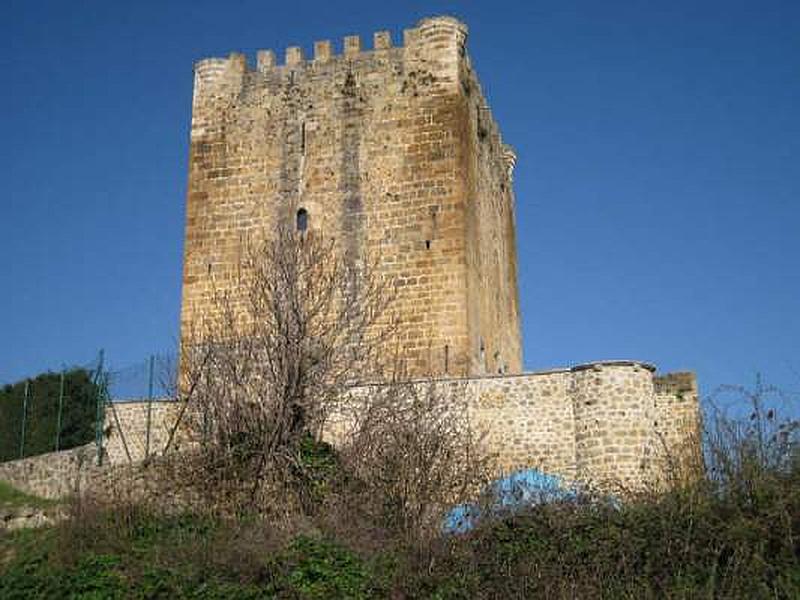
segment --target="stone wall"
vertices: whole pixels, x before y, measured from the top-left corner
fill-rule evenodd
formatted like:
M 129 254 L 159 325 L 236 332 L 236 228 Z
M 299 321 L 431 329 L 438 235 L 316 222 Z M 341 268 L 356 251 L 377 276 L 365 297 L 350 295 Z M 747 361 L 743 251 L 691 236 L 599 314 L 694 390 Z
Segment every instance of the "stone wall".
M 85 488 L 92 475 L 98 469 L 96 446 L 92 443 L 65 451 L 54 452 L 18 460 L 0 463 L 0 479 L 7 482 L 21 491 L 41 497 L 53 499 L 72 495 Z
M 438 386 L 442 393 L 461 398 L 469 413 L 471 423 L 484 439 L 486 449 L 497 457 L 500 468 L 505 472 L 526 467 L 535 467 L 567 478 L 602 485 L 619 484 L 630 487 L 663 480 L 670 461 L 689 450 L 699 452 L 699 412 L 694 374 L 686 373 L 655 376 L 652 365 L 634 361 L 605 361 L 569 368 L 512 375 L 477 376 L 464 378 L 441 378 L 420 383 Z M 144 458 L 147 404 L 131 402 L 117 405 L 126 440 L 136 462 Z M 160 453 L 179 406 L 174 403 L 155 403 L 151 418 L 151 445 L 154 454 Z M 128 462 L 109 410 L 107 415 L 109 434 L 106 440 L 106 455 L 111 465 Z M 346 430 L 352 418 L 352 408 L 334 416 L 328 434 L 333 441 Z M 352 389 L 352 397 L 368 398 L 374 386 L 364 386 Z
M 114 464 L 121 464 L 127 462 L 140 462 L 148 456 L 160 455 L 165 447 L 177 414 L 178 405 L 175 401 L 160 400 L 150 403 L 143 401 L 131 401 L 115 402 L 106 412 L 105 445 L 105 459 Z
M 49 453 L 18 460 L 0 463 L 0 479 L 25 492 L 46 498 L 58 498 L 76 494 L 84 489 L 95 488 L 100 491 L 111 489 L 117 478 L 123 476 L 130 480 L 134 471 L 125 471 L 127 466 L 140 464 L 148 456 L 154 457 L 162 455 L 179 408 L 178 403 L 164 400 L 150 403 L 143 401 L 118 402 L 106 409 L 102 458 L 99 462 L 95 442 L 72 449 Z M 144 474 L 136 472 L 140 479 Z
M 522 468 L 533 467 L 574 480 L 606 487 L 638 488 L 647 483 L 659 484 L 666 478 L 665 471 L 687 449 L 699 451 L 698 401 L 693 373 L 655 377 L 653 365 L 635 361 L 604 361 L 563 369 L 514 375 L 490 376 L 435 380 L 445 394 L 459 394 L 465 399 L 473 426 L 485 437 L 486 449 L 497 457 L 500 469 L 507 472 Z M 668 391 L 665 382 L 677 378 L 684 384 L 691 383 L 695 392 L 679 401 Z
M 535 467 L 547 472 L 560 474 L 570 479 L 574 478 L 576 456 L 574 406 L 572 400 L 572 375 L 568 369 L 508 376 L 495 376 L 472 379 L 469 383 L 470 393 L 468 397 L 471 416 L 476 428 L 485 433 L 488 450 L 498 456 L 500 468 L 507 472 L 524 467 Z
M 287 48 L 284 64 L 278 64 L 272 51 L 260 51 L 254 70 L 242 55 L 202 60 L 196 64 L 192 117 L 181 327 L 183 340 L 216 315 L 215 293 L 228 294 L 235 301 L 246 288 L 239 267 L 247 241 L 259 238 L 280 224 L 292 224 L 299 210 L 307 210 L 309 229 L 336 241 L 340 252 L 354 260 L 367 255 L 380 259 L 380 274 L 395 283 L 399 295 L 392 307 L 400 326 L 385 355 L 399 354 L 403 370 L 412 375 L 462 375 L 499 371 L 519 372 L 522 366 L 510 165 L 514 157 L 501 141 L 466 54 L 467 27 L 451 17 L 427 18 L 405 32 L 402 46 L 393 46 L 389 32 L 375 33 L 372 50 L 363 48 L 357 35 L 345 38 L 343 55 L 334 55 L 329 41 L 315 42 L 313 58 L 306 59 L 298 47 Z
M 501 376 L 478 376 L 467 378 L 448 378 L 417 380 L 401 385 L 414 387 L 417 395 L 432 393 L 451 410 L 467 410 L 470 425 L 482 442 L 484 450 L 495 456 L 503 473 L 526 466 L 532 466 L 573 478 L 575 474 L 575 430 L 574 413 L 571 395 L 571 372 L 566 369 L 551 371 Z M 328 440 L 335 445 L 345 436 L 365 404 L 389 386 L 368 385 L 351 388 L 348 398 L 330 418 L 325 434 Z M 401 390 L 395 401 L 402 402 L 407 397 Z
M 465 170 L 468 190 L 466 248 L 469 340 L 472 363 L 470 373 L 518 373 L 522 371 L 521 337 L 517 269 L 515 211 L 512 175 L 517 156 L 512 148 L 502 142 L 498 126 L 494 120 L 476 74 L 467 57 L 460 62 L 462 87 L 467 116 L 463 138 L 466 142 Z
M 698 389 L 695 374 L 690 372 L 676 372 L 654 377 L 654 383 L 656 402 L 656 414 L 655 418 L 658 441 L 658 450 L 665 463 L 663 467 L 665 477 L 683 477 L 702 468 L 702 459 L 700 440 L 702 428 Z
M 672 477 L 666 470 L 684 466 L 683 457 L 699 458 L 699 408 L 694 374 L 682 373 L 655 376 L 653 366 L 636 361 L 605 361 L 571 368 L 512 375 L 427 380 L 417 385 L 435 384 L 442 392 L 461 399 L 469 412 L 471 424 L 483 439 L 487 450 L 496 455 L 501 471 L 508 472 L 529 466 L 573 480 L 608 486 L 640 487 L 647 482 L 661 482 Z M 25 491 L 47 497 L 63 496 L 99 477 L 93 444 L 76 449 L 0 464 L 0 477 Z M 122 466 L 144 460 L 147 443 L 148 402 L 119 403 L 107 413 L 104 466 Z M 149 413 L 151 455 L 161 454 L 180 405 L 173 402 L 154 402 Z M 328 434 L 334 441 L 349 425 L 347 410 L 333 419 Z M 368 398 L 375 385 L 352 389 L 353 397 Z

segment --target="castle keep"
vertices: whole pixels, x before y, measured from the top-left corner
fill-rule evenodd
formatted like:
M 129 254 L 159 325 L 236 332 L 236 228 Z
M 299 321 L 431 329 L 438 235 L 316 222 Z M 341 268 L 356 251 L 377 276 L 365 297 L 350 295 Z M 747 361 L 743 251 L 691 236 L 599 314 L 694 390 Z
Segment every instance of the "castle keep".
M 346 37 L 343 54 L 334 54 L 328 40 L 314 43 L 314 57 L 305 58 L 300 47 L 287 48 L 282 65 L 271 51 L 259 51 L 255 68 L 250 68 L 242 55 L 202 60 L 196 65 L 191 137 L 182 316 L 183 338 L 197 318 L 212 309 L 211 289 L 240 290 L 236 275 L 245 238 L 284 223 L 310 228 L 338 241 L 347 255 L 379 257 L 381 273 L 398 285 L 398 298 L 393 308 L 399 315 L 401 357 L 408 374 L 463 375 L 520 372 L 522 365 L 515 243 L 514 202 L 511 180 L 515 157 L 511 148 L 503 143 L 466 54 L 467 27 L 453 18 L 429 18 L 405 33 L 402 44 L 395 46 L 388 32 L 375 33 L 371 50 L 364 49 L 358 36 Z

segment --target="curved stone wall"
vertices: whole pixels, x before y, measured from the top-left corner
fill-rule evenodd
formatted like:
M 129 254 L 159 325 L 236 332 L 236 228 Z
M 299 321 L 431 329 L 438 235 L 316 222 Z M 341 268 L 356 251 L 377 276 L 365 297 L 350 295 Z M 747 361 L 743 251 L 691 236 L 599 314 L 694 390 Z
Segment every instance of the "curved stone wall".
M 577 479 L 604 485 L 612 483 L 635 487 L 639 486 L 648 475 L 649 459 L 654 441 L 653 419 L 655 404 L 652 367 L 643 363 L 629 362 L 606 362 L 579 366 L 573 369 L 573 397 L 575 416 L 576 468 Z

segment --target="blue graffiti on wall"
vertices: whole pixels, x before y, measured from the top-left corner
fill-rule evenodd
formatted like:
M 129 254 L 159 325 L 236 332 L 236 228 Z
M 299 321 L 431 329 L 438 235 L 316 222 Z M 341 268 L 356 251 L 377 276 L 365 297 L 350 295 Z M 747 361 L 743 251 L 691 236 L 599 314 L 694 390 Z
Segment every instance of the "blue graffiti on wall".
M 511 474 L 495 481 L 487 488 L 485 496 L 488 500 L 485 504 L 488 508 L 482 509 L 478 503 L 466 503 L 455 506 L 446 514 L 443 525 L 444 532 L 454 534 L 465 533 L 473 529 L 486 511 L 490 516 L 512 513 L 526 507 L 556 502 L 577 502 L 582 495 L 578 488 L 565 482 L 562 478 L 533 469 L 526 469 Z

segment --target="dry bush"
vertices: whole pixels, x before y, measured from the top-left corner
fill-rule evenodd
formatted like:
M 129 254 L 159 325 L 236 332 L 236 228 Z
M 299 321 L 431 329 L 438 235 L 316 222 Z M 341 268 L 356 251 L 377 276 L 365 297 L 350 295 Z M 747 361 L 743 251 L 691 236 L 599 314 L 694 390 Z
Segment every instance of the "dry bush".
M 493 457 L 485 452 L 480 435 L 471 426 L 466 398 L 461 395 L 462 389 L 440 382 L 426 381 L 369 388 L 367 395 L 353 407 L 354 426 L 344 441 L 341 454 L 346 471 L 355 477 L 348 492 L 350 502 L 358 502 L 367 519 L 379 525 L 381 529 L 410 545 L 423 548 L 441 532 L 443 513 L 455 504 L 475 499 L 495 473 Z
M 310 500 L 303 492 L 312 477 L 303 459 L 303 446 L 309 438 L 319 439 L 326 418 L 348 387 L 360 381 L 367 373 L 379 375 L 382 363 L 380 352 L 393 329 L 389 309 L 394 292 L 391 283 L 378 275 L 374 263 L 341 254 L 333 242 L 311 233 L 302 234 L 280 227 L 274 236 L 247 245 L 238 272 L 239 293 L 222 292 L 215 294 L 212 310 L 203 316 L 194 333 L 182 343 L 181 378 L 183 409 L 174 428 L 193 451 L 186 470 L 188 483 L 195 485 L 219 510 L 236 512 L 276 506 L 270 499 L 278 497 L 307 511 Z
M 290 529 L 306 519 L 358 524 L 351 533 L 380 538 L 398 533 L 405 542 L 419 542 L 436 536 L 444 508 L 472 497 L 489 479 L 492 463 L 480 451 L 478 437 L 471 427 L 466 403 L 456 388 L 430 382 L 360 386 L 366 394 L 354 399 L 349 392 L 368 377 L 373 381 L 397 381 L 396 357 L 385 355 L 394 331 L 391 309 L 394 286 L 380 276 L 373 261 L 355 259 L 321 236 L 279 229 L 274 236 L 249 246 L 238 271 L 240 294 L 219 293 L 193 336 L 183 341 L 181 360 L 181 392 L 184 403 L 177 427 L 184 450 L 176 462 L 175 479 L 193 490 L 204 509 L 218 515 L 239 515 L 256 512 Z M 337 440 L 341 453 L 328 452 L 319 442 L 329 417 L 350 414 L 349 436 Z
M 704 450 L 709 480 L 715 485 L 729 491 L 748 493 L 748 488 L 758 485 L 762 478 L 789 473 L 796 469 L 800 455 L 800 421 L 797 417 L 797 407 L 793 399 L 774 386 L 765 383 L 758 376 L 753 387 L 723 385 L 707 402 L 707 413 L 705 419 L 705 443 Z

